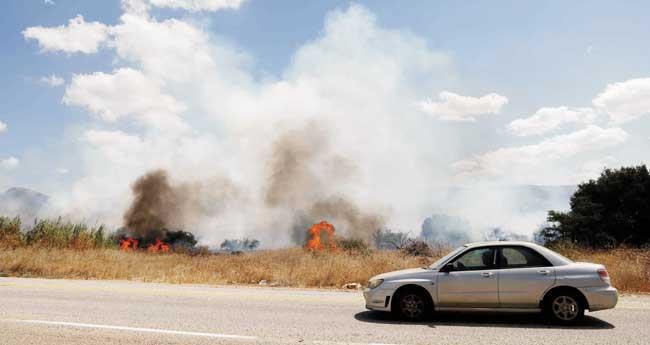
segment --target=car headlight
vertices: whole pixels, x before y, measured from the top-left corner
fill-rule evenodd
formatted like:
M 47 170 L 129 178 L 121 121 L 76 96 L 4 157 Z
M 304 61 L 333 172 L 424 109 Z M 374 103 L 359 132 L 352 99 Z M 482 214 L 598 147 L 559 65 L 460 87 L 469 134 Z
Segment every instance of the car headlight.
M 383 279 L 377 279 L 375 280 L 370 280 L 368 284 L 368 288 L 371 289 L 373 289 L 381 285 L 384 281 Z

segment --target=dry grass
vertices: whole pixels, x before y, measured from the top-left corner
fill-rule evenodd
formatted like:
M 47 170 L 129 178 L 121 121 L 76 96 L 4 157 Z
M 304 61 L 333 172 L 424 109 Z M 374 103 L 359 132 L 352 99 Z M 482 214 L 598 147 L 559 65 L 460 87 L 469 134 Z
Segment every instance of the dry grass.
M 552 249 L 575 261 L 599 263 L 605 265 L 610 275 L 613 285 L 621 291 L 632 292 L 650 292 L 650 249 L 644 249 L 625 248 L 603 249 L 586 249 L 568 245 L 561 245 Z
M 366 255 L 345 253 L 347 252 L 313 254 L 298 248 L 252 252 L 239 255 L 191 255 L 175 253 L 169 254 L 149 254 L 145 252 L 121 252 L 115 249 L 91 249 L 85 250 L 63 249 L 50 249 L 34 247 L 21 247 L 0 251 L 0 272 L 13 276 L 79 279 L 113 279 L 176 283 L 229 284 L 257 284 L 261 279 L 281 286 L 304 287 L 338 287 L 351 282 L 365 283 L 368 278 L 379 273 L 405 268 L 420 267 L 433 262 L 434 258 L 406 256 L 397 251 L 373 251 Z M 616 287 L 627 292 L 650 292 L 650 251 L 637 249 L 591 250 L 564 247 L 555 249 L 575 260 L 601 263 L 606 265 Z M 444 254 L 444 249 L 440 248 L 434 255 Z
M 258 283 L 261 279 L 284 286 L 307 287 L 338 287 L 351 282 L 365 283 L 369 277 L 386 271 L 423 266 L 431 260 L 404 256 L 395 251 L 385 251 L 375 252 L 369 255 L 357 255 L 345 253 L 334 253 L 312 254 L 300 248 L 254 252 L 238 255 L 223 254 L 219 255 L 151 254 L 144 252 L 123 252 L 113 249 L 100 249 L 82 250 L 23 247 L 0 252 L 0 272 L 13 276 L 82 279 L 115 279 L 178 283 L 237 284 Z

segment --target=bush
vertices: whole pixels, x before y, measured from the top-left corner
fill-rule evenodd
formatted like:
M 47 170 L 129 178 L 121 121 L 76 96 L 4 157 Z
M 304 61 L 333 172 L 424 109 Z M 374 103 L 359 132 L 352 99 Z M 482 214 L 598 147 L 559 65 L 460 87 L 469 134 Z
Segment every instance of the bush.
M 0 216 L 0 247 L 11 248 L 15 248 L 23 245 L 23 241 L 21 229 L 21 221 L 19 217 L 11 219 L 7 217 Z
M 400 249 L 405 245 L 409 238 L 408 233 L 393 231 L 389 229 L 379 229 L 373 233 L 373 238 L 376 248 L 381 249 Z
M 370 253 L 370 249 L 368 245 L 364 241 L 360 239 L 338 239 L 338 247 L 343 250 L 350 254 L 361 254 L 366 255 Z
M 243 240 L 233 239 L 227 239 L 222 242 L 219 248 L 223 250 L 234 251 L 248 251 L 255 250 L 260 244 L 260 240 L 244 238 Z
M 103 225 L 92 227 L 82 223 L 65 222 L 60 218 L 55 221 L 46 219 L 37 221 L 32 228 L 22 234 L 24 244 L 32 246 L 36 246 L 48 248 L 60 248 L 83 249 L 100 248 L 109 247 L 114 245 L 109 237 L 105 233 Z
M 434 256 L 434 252 L 430 246 L 427 242 L 421 239 L 409 239 L 405 244 L 400 250 L 400 251 L 406 255 L 411 256 L 430 257 Z

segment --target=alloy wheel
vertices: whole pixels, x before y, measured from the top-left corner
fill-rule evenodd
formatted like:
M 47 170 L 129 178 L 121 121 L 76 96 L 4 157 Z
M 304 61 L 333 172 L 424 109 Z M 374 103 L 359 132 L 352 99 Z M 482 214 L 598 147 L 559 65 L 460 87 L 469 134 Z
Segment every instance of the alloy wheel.
M 580 308 L 577 301 L 573 298 L 569 296 L 562 295 L 555 298 L 552 303 L 552 310 L 555 316 L 559 319 L 565 321 L 570 321 L 574 319 L 578 316 Z
M 420 317 L 424 313 L 425 303 L 424 299 L 418 294 L 408 294 L 403 296 L 400 302 L 400 308 L 403 314 L 407 317 L 411 319 L 416 319 Z

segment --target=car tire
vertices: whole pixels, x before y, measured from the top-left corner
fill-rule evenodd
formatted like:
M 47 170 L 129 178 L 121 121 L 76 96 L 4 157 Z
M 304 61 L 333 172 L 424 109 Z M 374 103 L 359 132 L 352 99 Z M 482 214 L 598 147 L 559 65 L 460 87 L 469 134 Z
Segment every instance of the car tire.
M 567 291 L 562 290 L 552 293 L 545 299 L 544 308 L 544 312 L 549 320 L 556 324 L 569 325 L 573 324 L 579 321 L 584 317 L 585 307 L 582 296 L 572 291 Z
M 432 303 L 429 295 L 424 291 L 420 291 L 417 289 L 407 289 L 405 290 L 400 290 L 393 296 L 392 309 L 393 314 L 398 318 L 407 321 L 422 321 L 431 315 L 432 307 Z

